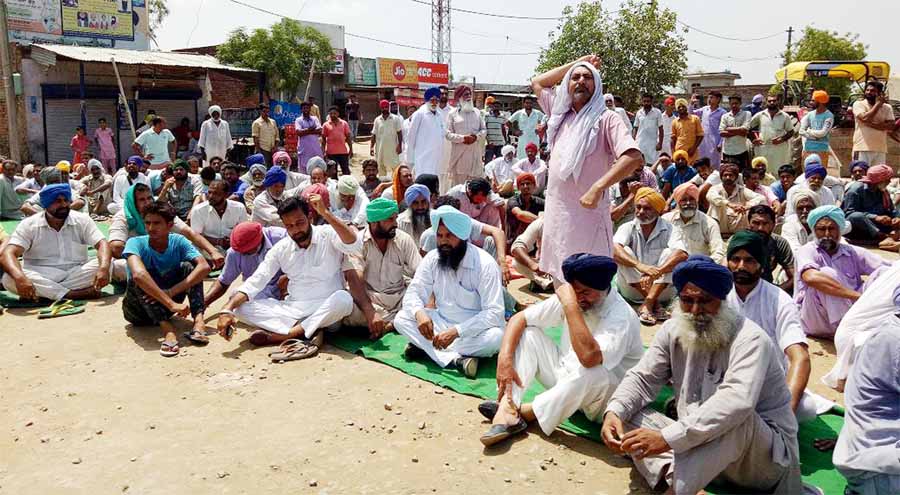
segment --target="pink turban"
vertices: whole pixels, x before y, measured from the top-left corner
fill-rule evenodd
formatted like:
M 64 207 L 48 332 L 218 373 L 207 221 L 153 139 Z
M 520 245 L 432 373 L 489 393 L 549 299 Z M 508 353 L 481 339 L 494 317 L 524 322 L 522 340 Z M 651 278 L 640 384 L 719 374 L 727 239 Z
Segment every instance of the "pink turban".
M 868 184 L 876 184 L 888 181 L 893 178 L 893 171 L 890 166 L 883 164 L 870 167 L 867 171 L 866 176 L 860 180 Z
M 679 185 L 674 189 L 673 194 L 676 203 L 680 203 L 682 199 L 686 196 L 692 197 L 697 202 L 699 199 L 699 188 L 694 184 L 690 182 Z
M 287 159 L 287 167 L 290 167 L 292 163 L 292 159 L 288 153 L 284 151 L 279 151 L 274 153 L 272 157 L 273 165 L 277 165 L 280 159 Z
M 328 189 L 326 185 L 322 184 L 312 184 L 304 189 L 301 194 L 301 197 L 306 200 L 308 200 L 310 196 L 316 194 L 321 196 L 326 206 L 330 208 L 330 197 Z
M 261 224 L 248 221 L 240 223 L 234 227 L 230 235 L 230 246 L 239 253 L 244 254 L 249 254 L 257 250 L 262 240 L 263 232 L 263 228 Z
M 468 85 L 458 85 L 454 91 L 454 95 L 456 99 L 461 99 L 467 96 L 471 96 L 472 90 Z

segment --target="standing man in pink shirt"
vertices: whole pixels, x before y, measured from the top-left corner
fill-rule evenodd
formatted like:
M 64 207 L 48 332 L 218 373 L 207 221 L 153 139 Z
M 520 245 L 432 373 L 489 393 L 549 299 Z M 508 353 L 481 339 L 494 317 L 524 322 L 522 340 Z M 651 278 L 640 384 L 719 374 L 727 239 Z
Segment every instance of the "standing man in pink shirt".
M 601 61 L 596 55 L 589 55 L 532 78 L 532 86 L 541 106 L 550 116 L 547 125 L 547 138 L 552 149 L 549 166 L 544 228 L 540 261 L 540 270 L 554 277 L 557 282 L 563 281 L 562 262 L 571 254 L 586 253 L 601 256 L 611 256 L 613 227 L 606 190 L 631 175 L 643 165 L 643 158 L 629 129 L 615 112 L 607 110 L 603 97 L 602 80 L 598 71 Z
M 99 159 L 104 169 L 110 176 L 115 175 L 117 168 L 116 150 L 114 143 L 114 135 L 113 130 L 109 128 L 105 118 L 99 118 L 98 123 L 99 127 L 94 131 L 93 140 L 97 145 L 99 149 Z
M 333 160 L 340 165 L 342 175 L 350 175 L 350 157 L 352 154 L 352 142 L 353 137 L 348 123 L 339 117 L 339 111 L 336 106 L 332 106 L 329 110 L 329 118 L 323 126 L 322 139 L 322 148 L 327 160 Z

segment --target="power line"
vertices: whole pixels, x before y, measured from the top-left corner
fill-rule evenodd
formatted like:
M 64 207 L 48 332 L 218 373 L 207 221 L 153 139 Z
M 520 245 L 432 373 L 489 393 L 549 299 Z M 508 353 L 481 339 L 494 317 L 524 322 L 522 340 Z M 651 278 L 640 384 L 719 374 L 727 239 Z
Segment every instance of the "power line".
M 708 54 L 697 50 L 692 49 L 688 49 L 690 52 L 706 57 L 718 60 L 732 62 L 746 62 L 765 61 L 777 59 L 781 58 L 780 55 L 765 57 L 738 58 L 727 56 L 720 56 Z
M 773 34 L 756 38 L 738 38 L 719 35 L 705 31 L 690 25 L 680 20 L 676 19 L 676 22 L 688 28 L 711 37 L 717 38 L 730 41 L 749 42 L 760 41 L 770 39 L 782 35 L 782 32 L 773 33 Z
M 194 34 L 199 24 L 200 20 L 200 12 L 203 6 L 204 0 L 200 0 L 198 5 L 198 9 L 196 15 L 197 19 L 191 31 L 187 41 L 186 46 L 191 46 L 191 41 Z
M 469 14 L 508 19 L 523 20 L 552 21 L 557 21 L 563 18 L 561 17 L 545 17 L 523 16 L 519 16 L 503 14 L 489 13 L 457 8 L 451 7 L 450 10 Z M 413 2 L 431 7 L 431 3 L 424 0 L 410 0 Z
M 350 37 L 368 40 L 394 46 L 430 52 L 430 48 L 425 48 L 418 46 L 384 40 L 368 36 L 351 33 L 345 31 L 345 35 Z M 453 54 L 487 56 L 532 56 L 539 55 L 541 52 L 507 53 L 495 53 L 481 52 L 459 51 L 452 51 Z M 233 3 L 261 12 L 278 17 L 298 21 L 300 20 L 288 16 L 245 3 L 239 0 L 228 0 Z
M 538 48 L 542 48 L 542 45 L 512 38 L 508 36 L 502 35 L 488 35 L 481 33 L 471 32 L 461 29 L 455 26 L 453 29 L 454 32 L 460 32 L 468 35 L 485 38 L 502 40 L 525 44 Z

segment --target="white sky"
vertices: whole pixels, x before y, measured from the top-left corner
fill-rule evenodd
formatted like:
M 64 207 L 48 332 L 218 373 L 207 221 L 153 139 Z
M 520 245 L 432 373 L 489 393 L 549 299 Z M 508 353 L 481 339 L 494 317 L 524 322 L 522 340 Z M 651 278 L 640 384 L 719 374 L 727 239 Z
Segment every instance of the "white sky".
M 770 0 L 701 2 L 686 0 L 663 0 L 659 3 L 676 11 L 680 21 L 711 33 L 734 38 L 757 38 L 786 30 L 789 25 L 800 31 L 806 25 L 860 34 L 860 40 L 869 46 L 869 60 L 886 60 L 894 66 L 893 72 L 900 72 L 900 45 L 897 41 L 895 20 L 900 18 L 900 0 L 875 0 L 861 4 L 840 0 L 798 1 Z M 362 57 L 380 57 L 430 60 L 431 7 L 408 0 L 247 0 L 250 4 L 295 18 L 311 21 L 344 25 L 347 32 L 425 48 L 420 50 L 346 37 L 346 46 L 351 55 Z M 171 14 L 159 32 L 160 49 L 169 49 L 216 44 L 226 40 L 228 31 L 243 26 L 248 28 L 267 27 L 280 19 L 225 0 L 168 0 Z M 514 20 L 452 12 L 452 43 L 454 51 L 501 53 L 537 52 L 547 41 L 547 33 L 555 28 L 556 21 Z M 773 57 L 763 61 L 718 60 L 688 51 L 688 70 L 720 71 L 727 69 L 742 75 L 739 84 L 774 82 L 773 73 L 781 64 L 780 58 L 773 58 L 786 46 L 786 35 L 755 42 L 726 41 L 695 32 L 685 34 L 689 49 L 724 58 L 739 59 Z M 536 66 L 537 56 L 489 56 L 454 54 L 452 70 L 455 78 L 476 77 L 478 82 L 524 84 Z M 451 0 L 454 8 L 521 16 L 558 17 L 563 6 L 577 4 L 576 0 Z M 612 0 L 606 3 L 608 9 L 615 10 L 619 2 Z

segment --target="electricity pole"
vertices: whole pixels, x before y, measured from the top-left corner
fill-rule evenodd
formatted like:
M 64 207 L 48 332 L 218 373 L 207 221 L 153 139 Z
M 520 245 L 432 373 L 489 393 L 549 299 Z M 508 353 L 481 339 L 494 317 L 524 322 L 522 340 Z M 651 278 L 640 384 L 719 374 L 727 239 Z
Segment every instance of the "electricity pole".
M 432 61 L 436 63 L 447 63 L 450 74 L 452 70 L 451 64 L 452 60 L 451 41 L 451 17 L 450 0 L 432 0 Z
M 792 36 L 793 30 L 792 26 L 789 26 L 788 30 L 786 31 L 788 35 L 787 40 L 787 46 L 785 54 L 785 66 L 791 63 Z M 782 84 L 782 88 L 784 97 L 784 104 L 787 104 L 788 100 L 788 93 L 789 85 L 787 77 L 787 70 L 785 70 L 785 76 Z
M 16 100 L 12 77 L 12 57 L 10 51 L 10 45 L 8 31 L 6 0 L 0 0 L 0 72 L 2 72 L 7 118 L 9 147 L 9 158 L 19 163 L 21 157 L 19 147 L 19 130 L 17 120 L 17 113 Z

